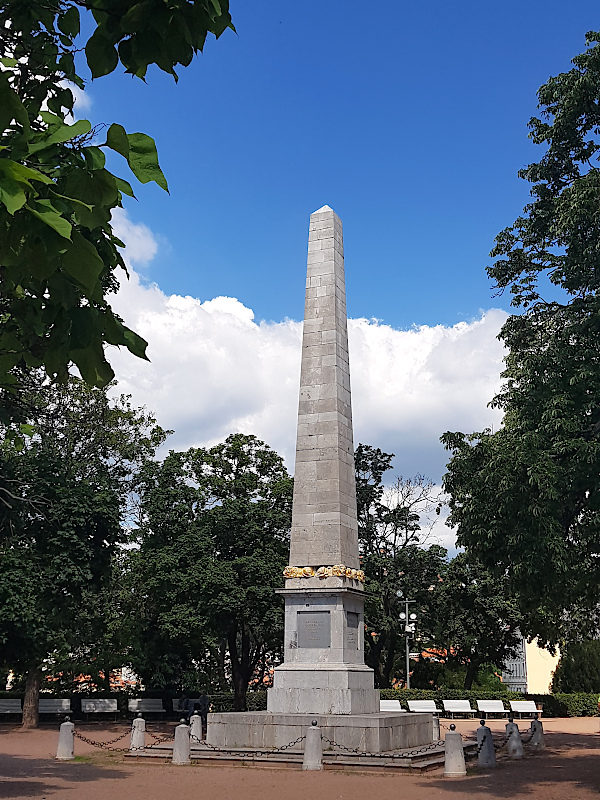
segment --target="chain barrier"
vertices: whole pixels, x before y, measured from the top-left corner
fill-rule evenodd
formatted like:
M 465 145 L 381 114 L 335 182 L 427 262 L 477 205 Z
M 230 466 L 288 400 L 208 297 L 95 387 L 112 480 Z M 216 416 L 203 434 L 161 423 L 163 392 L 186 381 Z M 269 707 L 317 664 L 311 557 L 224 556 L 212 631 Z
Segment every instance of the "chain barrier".
M 414 755 L 417 755 L 438 749 L 443 744 L 442 739 L 425 746 L 411 750 L 389 753 L 371 753 L 362 751 L 357 748 L 351 748 L 331 740 L 324 736 L 322 736 L 323 741 L 326 742 L 341 751 L 371 758 L 389 759 L 404 758 Z
M 283 753 L 306 739 L 306 735 L 303 735 L 283 746 L 272 750 L 252 750 L 251 755 L 254 757 L 261 757 Z M 196 742 L 201 746 L 205 747 L 214 752 L 216 752 L 234 756 L 238 758 L 240 757 L 240 751 L 224 749 L 211 744 L 201 739 L 190 733 L 190 740 Z
M 98 748 L 115 752 L 131 752 L 137 750 L 143 750 L 145 747 L 125 748 L 118 748 L 112 747 L 113 744 L 123 739 L 127 736 L 131 734 L 131 730 L 112 740 L 105 742 L 96 741 L 88 738 L 79 733 L 77 730 L 73 730 L 73 735 L 80 740 L 90 745 Z
M 155 741 L 155 743 L 161 743 L 170 741 L 174 741 L 174 735 L 160 736 L 155 735 L 152 731 L 146 729 L 145 733 L 146 731 Z

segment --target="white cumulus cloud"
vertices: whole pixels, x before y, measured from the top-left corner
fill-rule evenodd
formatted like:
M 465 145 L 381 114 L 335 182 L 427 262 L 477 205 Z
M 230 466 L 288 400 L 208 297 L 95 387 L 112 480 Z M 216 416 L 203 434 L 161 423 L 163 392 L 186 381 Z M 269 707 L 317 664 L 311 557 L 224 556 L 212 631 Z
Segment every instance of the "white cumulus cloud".
M 166 295 L 156 284 L 146 285 L 133 269 L 129 280 L 125 279 L 112 304 L 130 326 L 148 340 L 150 364 L 116 349 L 108 354 L 119 381 L 119 391 L 130 393 L 135 403 L 153 410 L 162 426 L 176 430 L 167 445 L 175 449 L 214 444 L 236 430 L 257 435 L 285 457 L 289 468 L 293 470 L 301 347 L 301 321 L 257 322 L 252 310 L 234 297 L 218 297 L 204 301 L 190 296 Z M 445 430 L 474 431 L 500 423 L 500 414 L 487 405 L 500 386 L 503 347 L 496 337 L 507 313 L 491 308 L 472 321 L 449 326 L 422 326 L 400 331 L 373 319 L 349 320 L 349 336 L 355 443 L 362 442 L 396 454 L 395 471 L 406 477 L 421 473 L 439 483 L 448 457 L 438 439 Z M 145 264 L 156 253 L 157 243 L 147 227 L 133 223 L 123 211 L 115 218 L 117 234 L 127 242 L 126 256 L 130 262 Z M 451 546 L 453 535 L 438 523 L 433 536 Z

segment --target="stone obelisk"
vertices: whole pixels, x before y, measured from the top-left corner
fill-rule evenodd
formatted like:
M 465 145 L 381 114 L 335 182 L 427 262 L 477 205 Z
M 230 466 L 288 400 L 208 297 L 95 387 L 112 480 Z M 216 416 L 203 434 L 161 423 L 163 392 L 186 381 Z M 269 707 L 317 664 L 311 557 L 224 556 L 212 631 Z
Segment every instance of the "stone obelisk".
M 345 286 L 342 222 L 332 209 L 325 206 L 312 214 L 310 220 L 306 292 L 290 555 L 290 564 L 285 571 L 285 621 L 284 664 L 275 669 L 273 687 L 268 694 L 268 710 L 273 713 L 360 714 L 379 712 L 379 692 L 374 690 L 373 671 L 364 665 L 363 634 L 364 623 L 363 576 L 359 560 Z
M 268 690 L 267 711 L 208 714 L 207 743 L 220 748 L 287 748 L 304 736 L 315 720 L 331 743 L 369 753 L 422 746 L 433 740 L 433 715 L 379 711 L 379 691 L 374 689 L 373 671 L 364 665 L 364 577 L 359 563 L 348 349 L 342 223 L 331 208 L 325 206 L 311 215 L 310 226 L 290 558 L 290 564 L 285 570 L 285 588 L 276 590 L 285 597 L 284 663 L 274 670 L 274 686 Z

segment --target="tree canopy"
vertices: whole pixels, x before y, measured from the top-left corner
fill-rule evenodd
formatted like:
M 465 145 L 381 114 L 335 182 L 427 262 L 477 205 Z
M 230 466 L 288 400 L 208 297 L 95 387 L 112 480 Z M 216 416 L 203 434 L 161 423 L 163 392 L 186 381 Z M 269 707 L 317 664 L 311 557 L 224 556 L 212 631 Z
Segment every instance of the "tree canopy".
M 287 563 L 291 518 L 292 484 L 280 456 L 253 435 L 232 434 L 222 443 L 211 448 L 193 448 L 183 453 L 171 452 L 162 462 L 147 464 L 138 486 L 141 502 L 140 549 L 130 554 L 134 596 L 132 614 L 137 626 L 138 645 L 132 666 L 147 684 L 178 689 L 202 685 L 233 686 L 236 710 L 246 709 L 246 691 L 252 678 L 260 678 L 281 654 L 283 634 L 283 608 L 273 589 L 281 586 L 283 570 Z
M 0 393 L 16 395 L 24 374 L 41 366 L 52 379 L 66 380 L 70 365 L 75 364 L 87 384 L 103 387 L 115 376 L 105 356 L 106 345 L 124 346 L 137 356 L 145 359 L 146 343 L 113 312 L 106 298 L 118 288 L 117 269 L 126 267 L 119 249 L 125 245 L 113 234 L 111 212 L 122 204 L 123 195 L 135 196 L 131 185 L 105 168 L 107 149 L 120 154 L 141 184 L 153 181 L 167 191 L 167 183 L 160 168 L 154 142 L 146 133 L 127 133 L 119 123 L 93 128 L 89 120 L 73 120 L 74 97 L 71 86 L 83 88 L 85 84 L 77 69 L 81 12 L 93 20 L 91 37 L 84 43 L 85 57 L 93 78 L 108 75 L 120 65 L 129 73 L 143 79 L 152 64 L 176 77 L 175 66 L 189 64 L 209 34 L 220 36 L 227 27 L 233 27 L 226 0 L 5 0 L 0 6 L 1 51 L 0 96 Z M 20 409 L 6 401 L 0 407 L 4 419 L 19 418 Z
M 492 255 L 497 259 L 487 270 L 500 291 L 509 290 L 518 312 L 510 316 L 499 335 L 508 348 L 503 387 L 491 403 L 505 412 L 502 429 L 471 434 L 447 433 L 442 438 L 452 455 L 443 484 L 450 497 L 450 524 L 457 526 L 459 543 L 500 574 L 507 574 L 512 591 L 518 594 L 525 619 L 524 630 L 554 644 L 568 632 L 567 618 L 583 608 L 582 623 L 595 630 L 598 620 L 598 585 L 600 578 L 600 306 L 600 163 L 600 33 L 587 33 L 587 50 L 573 59 L 573 69 L 550 79 L 538 92 L 540 115 L 529 122 L 531 140 L 545 149 L 542 158 L 518 173 L 531 184 L 532 201 L 513 225 L 499 233 Z
M 28 421 L 34 424 L 35 435 L 27 438 L 23 447 L 6 437 L 0 446 L 0 637 L 2 660 L 28 681 L 23 723 L 36 723 L 38 693 L 43 667 L 86 645 L 81 640 L 81 608 L 84 603 L 94 604 L 110 579 L 112 563 L 118 545 L 127 542 L 132 481 L 135 474 L 167 435 L 144 410 L 132 408 L 127 397 L 109 401 L 105 390 L 92 388 L 72 376 L 66 384 L 52 386 L 43 381 L 36 392 L 27 395 Z

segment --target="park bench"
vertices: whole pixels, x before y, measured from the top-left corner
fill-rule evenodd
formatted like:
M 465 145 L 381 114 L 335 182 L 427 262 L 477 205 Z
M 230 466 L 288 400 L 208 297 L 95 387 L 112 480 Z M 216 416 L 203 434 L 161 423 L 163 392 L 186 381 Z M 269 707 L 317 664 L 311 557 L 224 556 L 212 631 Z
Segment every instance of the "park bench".
M 487 719 L 487 715 L 493 713 L 495 714 L 508 715 L 508 711 L 504 707 L 502 700 L 477 700 L 478 711 L 483 714 Z
M 392 711 L 399 712 L 403 711 L 400 704 L 399 700 L 384 700 L 380 700 L 380 711 Z
M 0 699 L 0 714 L 15 714 L 20 715 L 22 714 L 21 703 L 21 699 Z
M 164 710 L 162 699 L 158 698 L 135 698 L 128 701 L 128 708 L 129 712 L 138 713 L 165 713 L 165 708 Z
M 38 708 L 39 714 L 55 714 L 59 715 L 72 714 L 71 703 L 70 699 L 51 698 L 40 698 Z
M 444 711 L 450 714 L 453 719 L 455 714 L 461 714 L 474 715 L 477 711 L 471 708 L 469 700 L 443 700 Z
M 523 714 L 530 715 L 541 714 L 542 712 L 536 707 L 536 703 L 531 700 L 527 701 L 510 701 L 511 711 L 518 714 L 521 718 Z
M 438 714 L 440 713 L 433 700 L 410 700 L 407 701 L 410 712 L 417 713 L 427 713 Z
M 115 720 L 118 714 L 118 705 L 116 699 L 97 698 L 99 699 L 81 699 L 81 709 L 84 715 L 95 714 L 101 714 L 110 713 L 115 714 Z

